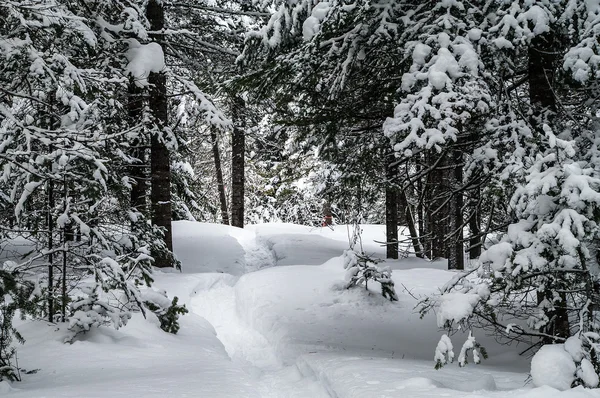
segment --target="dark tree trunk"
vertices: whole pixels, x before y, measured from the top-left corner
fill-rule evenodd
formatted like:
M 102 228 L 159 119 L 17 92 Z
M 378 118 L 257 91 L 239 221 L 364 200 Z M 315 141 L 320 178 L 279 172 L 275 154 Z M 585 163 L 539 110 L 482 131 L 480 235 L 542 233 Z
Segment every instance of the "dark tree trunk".
M 333 216 L 331 208 L 331 203 L 327 200 L 323 205 L 323 218 L 324 216 L 323 225 L 325 226 L 329 226 L 333 224 Z
M 222 223 L 229 226 L 229 217 L 228 213 L 225 188 L 224 184 L 222 168 L 218 143 L 217 135 L 215 130 L 211 128 L 211 137 L 213 154 L 217 181 L 220 204 L 221 211 Z
M 530 100 L 535 112 L 535 116 L 543 118 L 550 116 L 546 112 L 556 112 L 556 99 L 553 88 L 555 69 L 558 55 L 557 51 L 557 47 L 553 33 L 547 33 L 535 37 L 532 41 L 529 48 L 528 75 Z M 543 119 L 534 121 L 535 125 L 547 121 Z
M 53 255 L 54 244 L 53 240 L 54 228 L 53 212 L 54 206 L 54 183 L 50 178 L 47 183 L 47 216 L 48 240 L 48 293 L 48 318 L 49 322 L 54 322 L 54 253 Z
M 170 186 L 170 159 L 169 152 L 166 146 L 164 133 L 167 122 L 167 110 L 166 75 L 162 73 L 150 73 L 149 79 L 150 87 L 150 93 L 149 106 L 154 118 L 158 131 L 154 131 L 151 137 L 151 191 L 152 223 L 164 229 L 164 242 L 168 250 L 172 251 L 171 203 Z M 150 23 L 152 32 L 164 29 L 164 10 L 161 3 L 156 0 L 150 0 L 147 6 L 147 17 Z M 169 267 L 174 266 L 168 257 L 155 252 L 155 267 Z M 164 35 L 154 33 L 150 38 L 159 42 L 164 39 Z
M 438 160 L 435 156 L 431 156 L 431 161 L 437 162 L 437 167 L 428 174 L 428 183 L 429 199 L 426 208 L 428 223 L 428 233 L 431 235 L 429 239 L 431 243 L 431 259 L 448 258 L 448 250 L 446 236 L 449 226 L 451 206 L 447 200 L 448 184 L 448 169 L 450 165 L 449 159 L 447 154 L 443 153 L 442 158 Z
M 471 200 L 471 214 L 469 220 L 469 229 L 470 233 L 469 244 L 469 259 L 475 259 L 480 257 L 482 249 L 481 218 L 479 204 L 479 197 L 480 195 L 479 188 L 474 192 L 474 196 Z
M 413 247 L 416 257 L 424 258 L 423 247 L 422 249 L 413 215 L 413 212 L 409 203 L 408 202 L 405 192 L 400 192 L 398 196 L 399 196 L 399 200 L 400 206 L 404 208 L 404 216 L 410 235 Z
M 386 249 L 386 258 L 398 259 L 398 190 L 396 185 L 396 181 L 398 173 L 398 167 L 393 164 L 395 160 L 392 154 L 388 154 L 386 165 L 386 199 L 385 203 L 386 209 L 386 240 L 387 244 Z
M 131 141 L 131 156 L 139 160 L 130 166 L 130 177 L 133 181 L 131 193 L 131 207 L 137 210 L 147 216 L 147 207 L 146 203 L 147 191 L 147 177 L 145 172 L 146 160 L 143 138 L 139 137 Z M 142 89 L 136 86 L 132 81 L 128 88 L 128 115 L 132 124 L 140 123 L 142 117 L 143 101 Z
M 232 226 L 244 228 L 244 221 L 245 169 L 245 106 L 244 101 L 240 98 L 236 98 L 234 105 L 234 129 L 232 137 L 232 149 L 231 172 L 232 177 L 231 192 L 231 216 Z
M 454 150 L 440 154 L 438 158 L 434 157 L 437 166 L 427 176 L 428 181 L 429 199 L 426 207 L 429 229 L 428 233 L 431 234 L 431 246 L 432 258 L 446 258 L 448 262 L 448 269 L 464 269 L 464 251 L 462 241 L 462 213 L 463 209 L 462 194 L 454 192 L 462 180 L 462 152 Z
M 463 199 L 462 192 L 455 192 L 451 199 L 451 218 L 449 236 L 451 240 L 449 249 L 451 252 L 449 259 L 448 269 L 464 270 L 464 265 L 463 222 Z M 454 190 L 454 188 L 462 184 L 463 176 L 463 156 L 461 150 L 454 150 L 453 154 L 454 168 L 450 183 L 450 189 Z

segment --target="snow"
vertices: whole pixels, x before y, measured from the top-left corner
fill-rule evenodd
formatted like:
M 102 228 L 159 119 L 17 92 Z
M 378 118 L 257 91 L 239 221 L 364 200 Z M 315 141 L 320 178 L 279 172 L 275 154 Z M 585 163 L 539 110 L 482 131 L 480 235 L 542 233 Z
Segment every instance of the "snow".
M 320 1 L 322 2 L 317 3 L 312 10 L 311 14 L 303 23 L 302 29 L 303 35 L 304 40 L 308 41 L 312 39 L 315 35 L 319 33 L 320 29 L 320 24 L 326 17 L 330 9 L 330 2 Z
M 150 73 L 159 73 L 165 69 L 165 60 L 163 51 L 161 45 L 155 42 L 151 42 L 147 44 L 140 44 L 140 42 L 135 39 L 128 39 L 129 48 L 126 54 L 126 57 L 129 62 L 125 69 L 126 75 L 132 75 L 135 79 L 136 85 L 143 87 L 148 85 L 148 81 L 147 79 Z
M 532 359 L 531 366 L 531 374 L 533 382 L 536 386 L 549 386 L 561 390 L 566 390 L 570 388 L 572 383 L 575 379 L 576 366 L 572 358 L 565 349 L 563 344 L 558 344 L 554 345 L 546 345 L 542 346 Z
M 484 398 L 600 397 L 598 392 L 580 387 L 560 393 L 568 379 L 556 386 L 545 379 L 552 369 L 567 366 L 560 359 L 572 358 L 563 348 L 550 350 L 551 359 L 545 357 L 546 347 L 533 370 L 535 385 L 527 384 L 529 365 L 527 358 L 517 356 L 523 347 L 501 346 L 480 330 L 441 337 L 435 313 L 422 318 L 413 310 L 419 298 L 436 292 L 455 275 L 443 261 L 429 262 L 414 257 L 382 263 L 391 268 L 399 301 L 391 302 L 383 298 L 376 283 L 365 288 L 342 289 L 344 270 L 342 253 L 348 246 L 349 228 L 339 225 L 332 228 L 313 228 L 288 224 L 253 225 L 244 230 L 224 225 L 179 221 L 173 224 L 175 254 L 182 261 L 183 272 L 155 272 L 155 290 L 144 294 L 164 301 L 163 290 L 171 297 L 177 295 L 191 312 L 181 318 L 181 329 L 176 336 L 159 330 L 153 314 L 146 320 L 137 312 L 125 327 L 118 329 L 94 328 L 70 345 L 62 343 L 68 332 L 65 325 L 52 325 L 42 321 L 18 321 L 18 327 L 28 342 L 19 349 L 19 364 L 27 370 L 40 369 L 36 374 L 25 374 L 23 382 L 0 386 L 0 393 L 9 397 L 257 397 L 312 397 L 319 398 L 430 397 L 434 396 Z M 474 348 L 473 334 L 488 351 L 490 359 L 461 368 L 455 362 L 435 371 L 434 351 L 452 352 L 452 347 Z M 382 258 L 386 249 L 374 241 L 384 241 L 384 226 L 366 224 L 363 228 L 362 250 Z M 589 366 L 583 364 L 579 371 L 589 373 Z

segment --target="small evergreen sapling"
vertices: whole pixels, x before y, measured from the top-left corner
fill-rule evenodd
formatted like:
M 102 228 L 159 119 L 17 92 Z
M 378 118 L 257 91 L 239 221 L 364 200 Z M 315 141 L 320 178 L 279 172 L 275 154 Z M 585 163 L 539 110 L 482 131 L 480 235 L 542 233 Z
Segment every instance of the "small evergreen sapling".
M 20 311 L 21 316 L 34 312 L 37 300 L 33 300 L 34 285 L 30 282 L 22 280 L 20 273 L 14 270 L 0 269 L 0 380 L 16 381 L 20 380 L 19 369 L 14 363 L 16 356 L 16 350 L 12 344 L 14 340 L 22 344 L 24 340 L 12 323 L 14 317 L 17 310 Z
M 170 303 L 165 293 L 161 292 L 151 291 L 155 294 L 149 295 L 145 295 L 144 305 L 155 314 L 160 322 L 160 326 L 163 331 L 174 334 L 177 334 L 180 328 L 179 322 L 179 316 L 186 314 L 189 312 L 185 305 L 178 305 L 178 297 L 174 297 Z M 157 296 L 160 296 L 158 301 L 156 300 Z
M 364 286 L 367 290 L 369 280 L 381 283 L 381 292 L 383 296 L 391 301 L 398 301 L 398 297 L 395 291 L 394 283 L 391 277 L 392 270 L 388 267 L 380 267 L 376 265 L 382 260 L 372 258 L 362 253 L 359 254 L 352 250 L 346 250 L 343 255 L 344 259 L 344 267 L 347 271 L 345 277 L 346 282 L 345 287 L 347 289 L 358 286 Z

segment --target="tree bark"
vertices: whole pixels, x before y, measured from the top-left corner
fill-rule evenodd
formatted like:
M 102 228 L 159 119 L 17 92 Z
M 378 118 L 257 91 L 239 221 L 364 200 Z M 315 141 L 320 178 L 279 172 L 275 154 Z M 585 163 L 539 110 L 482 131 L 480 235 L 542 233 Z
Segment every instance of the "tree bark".
M 437 163 L 435 168 L 428 175 L 429 202 L 426 207 L 428 222 L 430 229 L 432 258 L 446 258 L 448 262 L 448 269 L 464 269 L 464 257 L 462 224 L 463 220 L 462 214 L 463 208 L 462 193 L 454 192 L 459 183 L 462 182 L 462 151 L 450 149 L 437 157 L 433 156 L 431 160 Z
M 149 106 L 154 118 L 157 130 L 153 131 L 151 138 L 151 192 L 152 222 L 157 226 L 163 228 L 165 246 L 171 252 L 173 248 L 172 243 L 170 176 L 170 155 L 165 143 L 165 128 L 168 122 L 167 111 L 166 75 L 162 73 L 150 73 L 148 80 L 150 84 L 150 93 Z M 162 31 L 165 21 L 162 3 L 156 0 L 150 0 L 147 6 L 146 15 L 150 23 L 151 31 Z M 159 253 L 155 253 L 155 267 L 172 267 L 173 265 L 169 257 Z M 151 38 L 160 43 L 165 37 L 161 34 L 151 34 Z
M 529 55 L 528 66 L 528 73 L 530 102 L 537 116 L 545 117 L 549 115 L 542 115 L 547 111 L 556 112 L 556 98 L 553 89 L 555 70 L 555 66 L 558 54 L 556 47 L 554 34 L 550 32 L 545 34 L 536 36 L 531 42 L 528 51 Z M 538 120 L 533 122 L 536 124 L 546 120 Z
M 386 199 L 385 203 L 386 209 L 386 258 L 398 259 L 398 190 L 395 184 L 398 172 L 398 167 L 393 165 L 395 159 L 393 155 L 388 153 L 386 165 Z
M 231 192 L 231 218 L 232 226 L 244 228 L 244 215 L 245 211 L 244 206 L 245 186 L 245 111 L 244 113 L 245 104 L 242 98 L 236 98 L 235 100 L 233 113 L 234 117 L 234 129 L 232 139 L 232 150 L 231 173 L 232 177 Z
M 443 157 L 439 161 L 434 155 L 430 159 L 431 162 L 437 162 L 437 167 L 428 174 L 428 179 L 427 188 L 429 192 L 429 198 L 426 208 L 428 223 L 428 234 L 430 234 L 431 250 L 431 259 L 444 258 L 448 258 L 447 244 L 445 239 L 448 227 L 450 207 L 446 201 L 448 179 L 447 175 L 449 164 L 447 153 L 438 155 Z
M 475 259 L 480 257 L 482 249 L 481 224 L 481 218 L 479 204 L 479 197 L 480 193 L 478 188 L 474 193 L 474 197 L 471 201 L 471 214 L 469 220 L 469 229 L 470 233 L 469 244 L 469 259 Z
M 211 128 L 211 137 L 213 154 L 217 181 L 220 204 L 221 211 L 222 223 L 229 226 L 229 218 L 226 199 L 226 195 L 223 177 L 223 175 L 219 149 L 217 135 L 215 130 Z
M 145 150 L 143 147 L 143 137 L 138 137 L 131 141 L 131 156 L 140 161 L 130 166 L 130 177 L 133 182 L 131 192 L 131 207 L 147 216 L 147 207 L 146 203 L 147 191 L 147 177 L 145 171 L 146 162 Z M 142 89 L 136 86 L 134 82 L 130 82 L 128 89 L 128 115 L 132 124 L 135 124 L 141 121 L 142 116 L 143 102 Z
M 48 240 L 48 284 L 48 322 L 54 322 L 54 253 L 53 255 L 54 245 L 53 239 L 54 229 L 53 210 L 55 205 L 54 198 L 54 183 L 52 179 L 48 179 L 47 184 L 47 216 Z
M 413 212 L 409 203 L 408 202 L 405 192 L 400 192 L 398 196 L 399 196 L 399 200 L 400 206 L 404 208 L 405 219 L 410 235 L 413 247 L 416 257 L 420 258 L 424 258 L 423 247 L 422 249 L 413 215 Z
M 450 228 L 448 236 L 450 240 L 450 246 L 449 250 L 454 253 L 449 258 L 448 269 L 464 270 L 463 217 L 463 199 L 462 192 L 457 192 L 452 195 L 451 202 L 452 210 Z M 454 168 L 449 187 L 453 192 L 458 185 L 462 184 L 463 176 L 463 158 L 461 150 L 453 150 L 453 156 Z
M 323 215 L 324 219 L 323 222 L 323 226 L 329 226 L 333 224 L 333 216 L 331 208 L 331 204 L 329 201 L 325 201 L 323 205 Z

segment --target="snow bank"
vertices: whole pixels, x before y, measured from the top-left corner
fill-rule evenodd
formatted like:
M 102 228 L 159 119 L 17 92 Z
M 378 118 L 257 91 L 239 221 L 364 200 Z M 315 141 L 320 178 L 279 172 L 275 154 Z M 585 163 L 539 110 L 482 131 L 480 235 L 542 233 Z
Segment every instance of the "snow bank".
M 283 223 L 267 223 L 265 224 L 251 225 L 246 228 L 255 232 L 260 242 L 271 250 L 276 259 L 276 265 L 320 265 L 335 257 L 342 255 L 343 251 L 349 248 L 349 238 L 352 234 L 352 226 L 342 225 L 336 225 L 332 227 L 317 228 Z M 362 250 L 359 244 L 356 249 L 379 258 L 385 258 L 386 248 L 380 242 L 385 242 L 386 238 L 384 225 L 361 224 L 362 236 Z M 412 266 L 418 265 L 428 266 L 429 262 L 414 258 L 409 261 L 415 261 Z M 388 264 L 393 267 L 394 262 Z
M 177 221 L 172 223 L 173 229 L 173 240 L 174 252 L 182 264 L 182 272 L 187 273 L 211 272 L 226 273 L 234 275 L 239 275 L 246 272 L 246 251 L 244 244 L 255 241 L 255 232 L 220 224 L 212 224 L 187 221 Z
M 428 315 L 422 321 L 413 309 L 417 301 L 404 290 L 403 285 L 417 296 L 433 293 L 453 276 L 452 272 L 433 269 L 395 269 L 392 275 L 400 301 L 392 304 L 381 296 L 379 286 L 375 283 L 369 285 L 370 292 L 360 289 L 340 290 L 338 286 L 345 276 L 341 257 L 337 257 L 320 266 L 291 266 L 270 268 L 242 276 L 235 286 L 237 311 L 247 324 L 255 328 L 271 342 L 285 363 L 292 361 L 301 354 L 308 351 L 350 350 L 385 357 L 400 357 L 425 360 L 433 367 L 433 351 L 440 337 L 434 315 Z M 494 344 L 487 348 L 495 361 L 512 361 L 517 355 Z M 455 336 L 457 344 L 461 344 L 466 340 L 467 334 Z M 528 365 L 521 364 L 523 370 Z
M 212 326 L 205 320 L 190 313 L 181 319 L 181 330 L 176 336 L 164 332 L 136 314 L 125 327 L 117 331 L 109 328 L 94 329 L 70 346 L 62 343 L 66 333 L 63 326 L 49 325 L 44 322 L 28 322 L 18 327 L 28 342 L 19 349 L 19 364 L 26 369 L 39 369 L 36 375 L 25 375 L 24 381 L 13 385 L 13 390 L 6 396 L 17 398 L 24 397 L 81 398 L 132 397 L 141 396 L 152 398 L 197 396 L 206 397 L 260 397 L 249 376 L 230 361 Z

